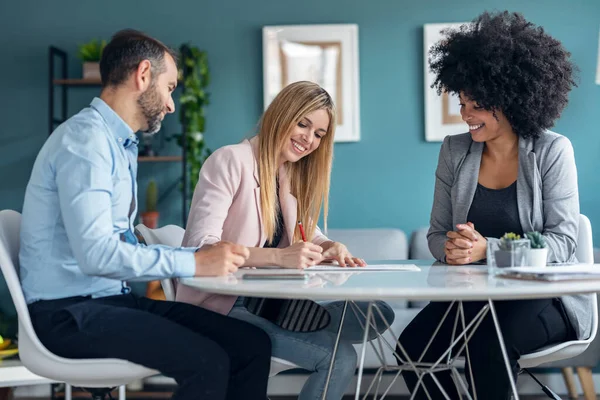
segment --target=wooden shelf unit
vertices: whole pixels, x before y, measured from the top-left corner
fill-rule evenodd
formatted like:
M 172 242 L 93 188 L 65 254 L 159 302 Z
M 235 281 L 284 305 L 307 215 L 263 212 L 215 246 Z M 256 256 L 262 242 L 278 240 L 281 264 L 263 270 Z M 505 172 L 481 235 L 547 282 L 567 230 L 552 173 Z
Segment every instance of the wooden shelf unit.
M 100 86 L 101 84 L 101 80 L 97 79 L 54 79 L 52 83 L 55 85 L 78 86 Z

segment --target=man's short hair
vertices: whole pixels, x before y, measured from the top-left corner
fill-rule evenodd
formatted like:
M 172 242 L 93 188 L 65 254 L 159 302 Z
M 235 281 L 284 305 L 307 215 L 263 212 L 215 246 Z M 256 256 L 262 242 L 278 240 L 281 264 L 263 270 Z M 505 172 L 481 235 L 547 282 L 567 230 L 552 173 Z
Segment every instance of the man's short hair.
M 151 71 L 154 78 L 165 71 L 164 55 L 167 53 L 172 56 L 177 64 L 177 56 L 175 52 L 163 43 L 139 31 L 131 29 L 125 29 L 116 33 L 103 51 L 100 63 L 100 70 L 102 85 L 103 88 L 110 86 L 117 86 L 123 83 L 138 67 L 143 60 L 149 60 L 152 66 Z

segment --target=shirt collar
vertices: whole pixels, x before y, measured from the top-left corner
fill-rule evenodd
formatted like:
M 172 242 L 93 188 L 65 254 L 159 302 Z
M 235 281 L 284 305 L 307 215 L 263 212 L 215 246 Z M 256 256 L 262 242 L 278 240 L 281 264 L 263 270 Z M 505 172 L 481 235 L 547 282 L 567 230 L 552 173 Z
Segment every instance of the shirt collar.
M 133 131 L 114 110 L 105 103 L 102 99 L 95 97 L 92 101 L 90 105 L 93 108 L 101 115 L 107 124 L 111 132 L 115 137 L 119 143 L 128 148 L 132 145 L 138 145 L 139 140 Z

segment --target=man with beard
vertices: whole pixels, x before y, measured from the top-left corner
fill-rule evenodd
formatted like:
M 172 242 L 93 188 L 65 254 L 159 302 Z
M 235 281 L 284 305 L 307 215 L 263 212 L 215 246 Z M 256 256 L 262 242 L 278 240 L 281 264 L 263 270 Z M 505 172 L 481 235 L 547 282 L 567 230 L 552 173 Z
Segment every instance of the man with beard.
M 177 68 L 174 53 L 162 43 L 137 31 L 125 30 L 116 34 L 104 50 L 100 64 L 103 87 L 99 98 L 94 98 L 91 104 L 56 129 L 43 146 L 35 162 L 26 192 L 22 215 L 20 260 L 22 285 L 34 327 L 41 341 L 51 352 L 66 358 L 117 358 L 155 369 L 179 383 L 174 399 L 265 399 L 270 361 L 271 344 L 266 333 L 252 325 L 189 304 L 152 300 L 132 294 L 126 282 L 197 276 L 225 275 L 236 270 L 248 257 L 248 248 L 230 243 L 220 243 L 203 249 L 140 245 L 134 234 L 134 221 L 137 210 L 137 142 L 135 131 L 157 132 L 165 115 L 175 111 L 172 93 L 177 84 Z

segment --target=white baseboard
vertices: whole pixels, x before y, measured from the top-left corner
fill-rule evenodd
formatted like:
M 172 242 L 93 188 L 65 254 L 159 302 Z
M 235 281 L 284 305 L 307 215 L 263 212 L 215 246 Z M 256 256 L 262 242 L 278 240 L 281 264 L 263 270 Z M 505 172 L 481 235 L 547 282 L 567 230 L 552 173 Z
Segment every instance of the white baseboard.
M 283 374 L 270 379 L 268 391 L 269 395 L 296 395 L 301 389 L 307 376 L 302 374 Z M 566 394 L 567 390 L 561 373 L 541 373 L 535 374 L 538 379 L 558 394 Z M 50 385 L 37 385 L 33 386 L 22 386 L 15 389 L 14 394 L 15 398 L 24 397 L 30 397 L 49 398 L 50 394 Z M 541 389 L 533 379 L 524 373 L 519 378 L 517 386 L 520 394 L 527 395 L 543 394 Z M 160 385 L 175 385 L 175 380 L 162 376 L 158 376 L 146 379 L 146 383 Z M 390 394 L 399 395 L 408 395 L 407 389 L 402 378 L 399 378 L 391 389 Z M 364 391 L 369 385 L 375 374 L 364 375 L 364 379 L 361 386 Z M 596 393 L 600 393 L 600 373 L 593 374 L 593 379 L 596 389 Z M 382 385 L 389 383 L 394 375 L 385 375 L 382 381 Z M 356 381 L 355 379 L 346 394 L 353 394 L 356 387 Z M 576 383 L 579 394 L 583 394 L 581 386 L 576 376 Z

